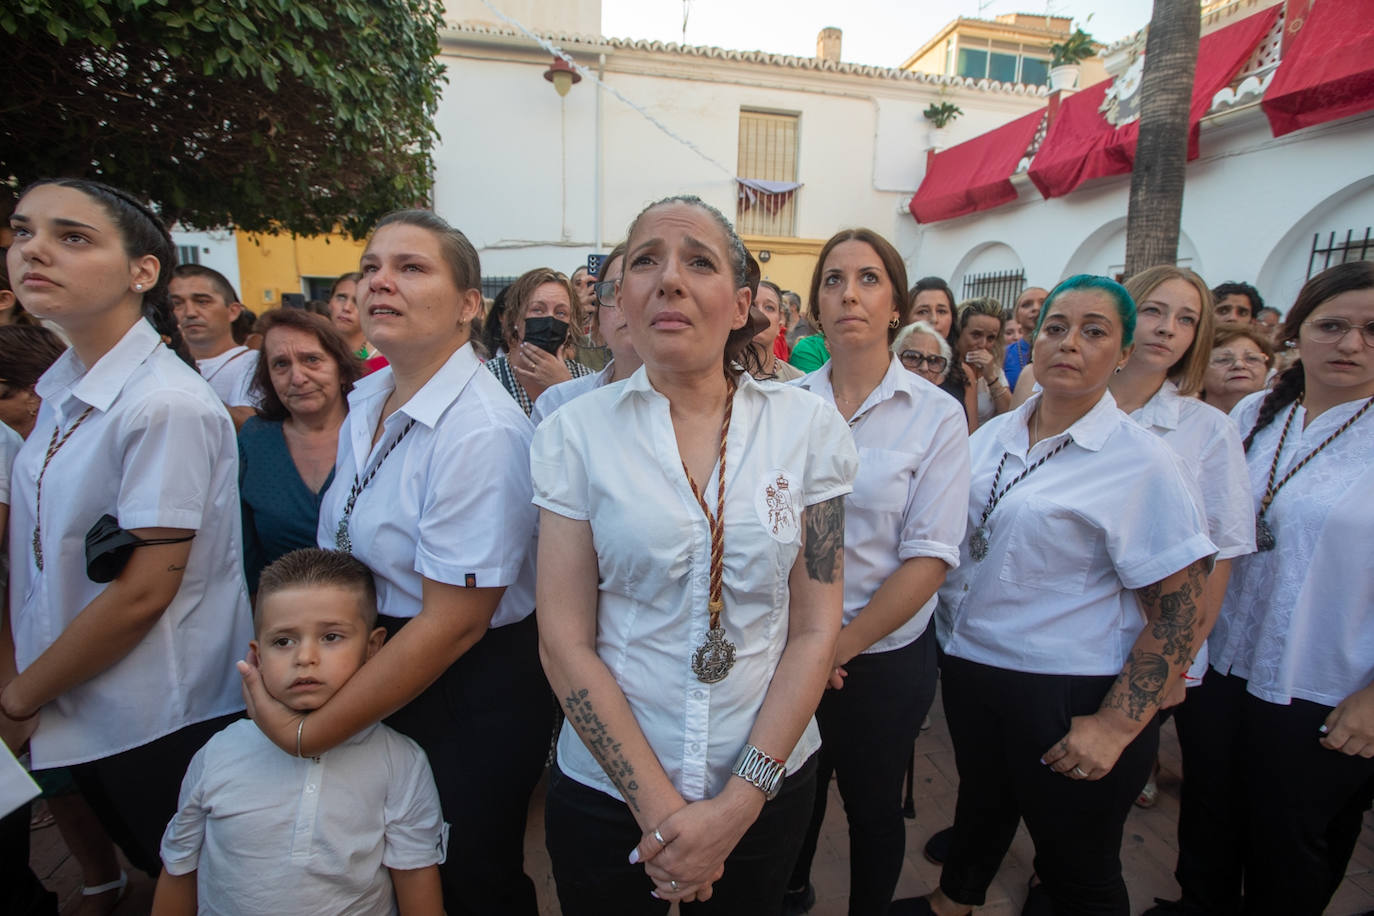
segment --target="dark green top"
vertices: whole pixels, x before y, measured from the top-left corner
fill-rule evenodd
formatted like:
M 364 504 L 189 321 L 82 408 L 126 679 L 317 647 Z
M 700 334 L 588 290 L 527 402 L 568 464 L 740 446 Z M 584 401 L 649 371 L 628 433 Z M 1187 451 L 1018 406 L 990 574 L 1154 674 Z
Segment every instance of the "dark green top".
M 312 492 L 300 476 L 285 442 L 282 422 L 253 417 L 246 421 L 238 435 L 240 464 L 239 483 L 243 531 L 245 572 L 250 593 L 255 592 L 263 568 L 292 550 L 317 546 L 317 526 L 322 497 L 334 478 L 332 469 L 319 493 Z
M 816 334 L 798 340 L 792 349 L 788 362 L 797 369 L 808 373 L 819 368 L 829 360 L 830 356 L 823 335 Z

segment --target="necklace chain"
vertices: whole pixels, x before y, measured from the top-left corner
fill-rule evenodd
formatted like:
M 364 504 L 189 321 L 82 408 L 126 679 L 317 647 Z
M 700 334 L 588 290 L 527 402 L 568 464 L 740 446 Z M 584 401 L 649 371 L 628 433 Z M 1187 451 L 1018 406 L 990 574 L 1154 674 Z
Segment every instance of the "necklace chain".
M 713 630 L 718 628 L 720 615 L 723 608 L 723 549 L 724 521 L 723 517 L 726 470 L 726 449 L 733 405 L 734 384 L 731 384 L 727 393 L 718 457 L 718 481 L 715 516 L 710 511 L 684 460 L 682 466 L 692 493 L 707 520 L 710 534 L 710 562 L 708 610 L 710 615 L 709 626 Z
M 1262 520 L 1276 495 L 1291 478 L 1318 454 L 1349 428 L 1374 405 L 1374 397 L 1370 397 L 1365 404 L 1332 433 L 1292 467 L 1287 472 L 1276 484 L 1275 479 L 1280 456 L 1295 416 L 1298 405 L 1296 403 L 1291 407 L 1278 441 L 1268 474 L 1265 493 L 1262 499 L 1258 515 Z
M 975 561 L 981 561 L 986 557 L 989 547 L 987 522 L 995 508 L 1006 494 L 1017 484 L 1069 445 L 1072 439 L 1066 436 L 1062 442 L 1026 468 L 999 491 L 998 486 L 1010 453 L 1005 451 L 997 467 L 991 486 L 987 502 L 982 512 L 978 523 L 969 537 L 970 554 Z M 1038 409 L 1031 419 L 1032 428 L 1028 430 L 1028 441 L 1035 439 L 1035 434 L 1038 430 Z
M 66 433 L 59 437 L 60 426 L 55 425 L 36 483 L 35 524 L 32 539 L 32 547 L 36 568 L 41 572 L 44 568 L 44 560 L 41 543 L 41 509 L 43 482 L 50 463 L 57 453 L 95 409 L 89 405 L 80 415 Z

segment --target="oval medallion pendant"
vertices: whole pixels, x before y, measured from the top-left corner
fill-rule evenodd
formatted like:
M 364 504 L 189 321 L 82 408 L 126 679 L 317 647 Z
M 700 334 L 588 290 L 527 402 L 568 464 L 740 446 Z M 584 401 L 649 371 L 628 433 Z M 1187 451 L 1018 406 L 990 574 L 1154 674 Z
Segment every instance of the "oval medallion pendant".
M 982 526 L 978 526 L 973 532 L 970 537 L 969 544 L 971 557 L 976 561 L 982 561 L 988 553 L 989 545 L 987 534 L 987 529 Z
M 724 627 L 716 626 L 708 629 L 705 640 L 695 651 L 692 658 L 692 670 L 701 682 L 712 684 L 717 683 L 726 677 L 734 664 L 736 656 L 736 646 L 725 638 Z
M 1276 540 L 1271 527 L 1263 515 L 1259 515 L 1256 521 L 1256 546 L 1257 550 L 1263 552 L 1273 550 L 1276 544 Z

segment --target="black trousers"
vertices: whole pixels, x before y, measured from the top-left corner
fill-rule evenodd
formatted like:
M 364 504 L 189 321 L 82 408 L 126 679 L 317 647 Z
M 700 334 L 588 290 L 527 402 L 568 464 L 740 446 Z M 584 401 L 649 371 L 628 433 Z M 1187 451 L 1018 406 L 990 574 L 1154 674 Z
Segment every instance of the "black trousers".
M 1249 695 L 1245 679 L 1209 670 L 1202 686 L 1191 689 L 1176 718 L 1186 771 L 1180 808 L 1178 878 L 1185 902 L 1212 914 L 1284 914 L 1288 916 L 1319 916 L 1340 884 L 1361 831 L 1363 816 L 1374 798 L 1374 760 L 1349 756 L 1321 747 L 1319 730 L 1332 708 L 1296 699 L 1284 707 Z
M 912 643 L 892 651 L 857 656 L 844 665 L 848 674 L 842 690 L 826 690 L 816 714 L 823 742 L 819 752 L 815 803 L 806 837 L 788 883 L 790 888 L 802 888 L 808 881 L 825 813 L 830 778 L 835 775 L 849 825 L 850 916 L 886 915 L 900 875 L 905 849 L 905 827 L 902 807 L 904 773 L 922 722 L 933 702 L 938 674 L 934 626 Z
M 545 813 L 546 839 L 563 916 L 659 916 L 668 912 L 669 904 L 650 895 L 655 886 L 641 865 L 630 865 L 627 858 L 643 834 L 625 802 L 569 778 L 556 765 L 551 768 Z M 765 803 L 761 813 L 726 860 L 722 878 L 714 884 L 711 900 L 680 905 L 684 914 L 719 916 L 776 916 L 780 913 L 787 878 L 810 814 L 816 780 L 815 757 L 786 779 L 778 797 Z
M 1129 900 L 1121 869 L 1120 850 L 1123 827 L 1135 797 L 1149 775 L 1158 749 L 1158 722 L 1154 718 L 1125 750 L 1110 774 L 1097 781 L 1076 780 L 1059 774 L 1040 762 L 1041 756 L 1068 732 L 1072 717 L 1094 714 L 1116 678 L 1109 676 L 1038 675 L 1009 671 L 945 655 L 942 662 L 943 698 L 960 780 L 950 852 L 940 879 L 941 889 L 956 902 L 980 906 L 1015 834 L 1019 818 L 1024 820 L 1036 847 L 1034 866 L 1057 916 L 1129 916 Z
M 523 847 L 529 800 L 543 770 L 549 744 L 551 692 L 539 662 L 534 614 L 519 623 L 491 629 L 425 691 L 386 720 L 387 724 L 416 741 L 425 750 L 434 775 L 444 816 L 450 827 L 447 861 L 440 868 L 446 912 L 450 914 L 521 916 L 538 913 L 534 886 L 523 870 Z M 407 621 L 383 616 L 378 621 L 393 636 Z
M 9 916 L 58 916 L 58 899 L 56 894 L 47 890 L 29 866 L 30 852 L 30 823 L 31 805 L 26 804 L 0 819 L 0 912 Z
M 161 872 L 160 845 L 163 832 L 175 813 L 182 780 L 193 756 L 213 735 L 243 716 L 239 712 L 188 726 L 152 742 L 109 757 L 69 767 L 81 793 L 111 838 L 133 866 L 156 878 Z

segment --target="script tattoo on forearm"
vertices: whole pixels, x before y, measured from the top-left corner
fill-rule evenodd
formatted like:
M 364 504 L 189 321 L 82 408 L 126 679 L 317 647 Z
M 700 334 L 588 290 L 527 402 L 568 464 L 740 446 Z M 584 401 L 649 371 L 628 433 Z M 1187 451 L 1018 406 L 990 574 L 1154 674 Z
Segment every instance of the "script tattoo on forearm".
M 633 767 L 621 752 L 621 743 L 611 735 L 588 699 L 588 689 L 573 690 L 564 700 L 566 715 L 588 748 L 626 801 L 634 811 L 639 812 L 640 808 L 637 798 L 639 788 Z
M 842 569 L 844 538 L 844 516 L 843 497 L 835 497 L 806 508 L 802 514 L 805 533 L 804 557 L 808 574 L 812 580 L 827 584 L 833 584 Z

